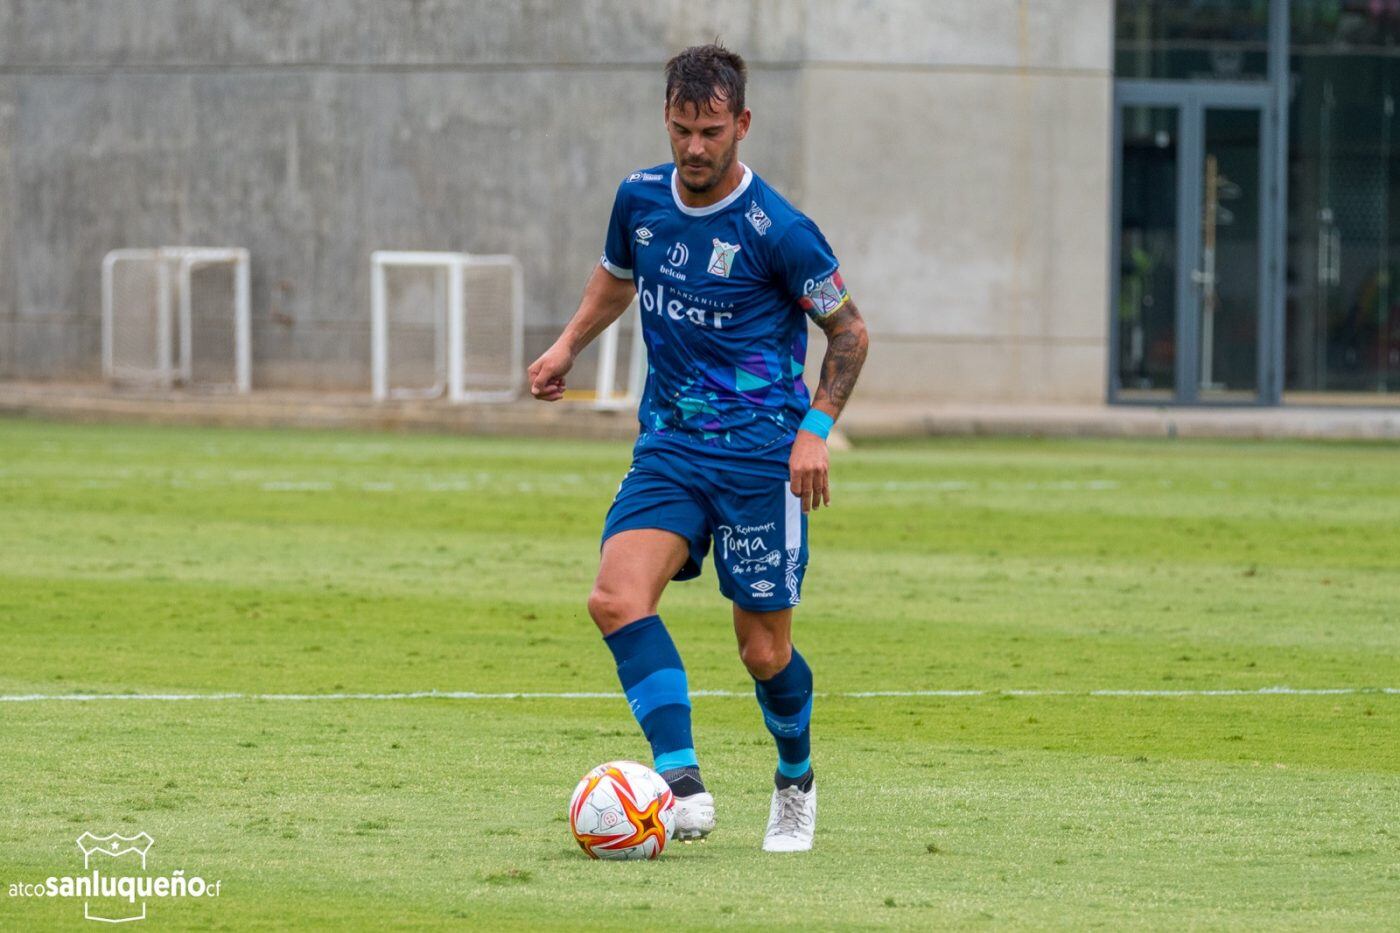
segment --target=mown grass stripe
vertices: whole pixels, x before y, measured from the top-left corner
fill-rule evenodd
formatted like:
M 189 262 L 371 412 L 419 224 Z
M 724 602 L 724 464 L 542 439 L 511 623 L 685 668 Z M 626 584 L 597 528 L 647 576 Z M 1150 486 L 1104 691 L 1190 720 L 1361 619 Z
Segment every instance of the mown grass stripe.
M 611 692 L 517 692 L 418 691 L 390 693 L 336 693 L 310 694 L 225 692 L 217 693 L 90 694 L 26 694 L 0 695 L 0 702 L 206 701 L 379 701 L 433 699 L 461 700 L 572 699 L 623 699 L 623 694 Z M 1400 688 L 1370 687 L 1299 688 L 1275 686 L 1255 689 L 1231 689 L 1166 690 L 1156 689 L 1105 689 L 1086 691 L 1056 690 L 915 690 L 816 692 L 816 697 L 845 699 L 915 698 L 1040 697 L 1139 698 L 1378 695 L 1400 695 Z M 750 691 L 700 690 L 689 693 L 691 697 L 753 698 Z

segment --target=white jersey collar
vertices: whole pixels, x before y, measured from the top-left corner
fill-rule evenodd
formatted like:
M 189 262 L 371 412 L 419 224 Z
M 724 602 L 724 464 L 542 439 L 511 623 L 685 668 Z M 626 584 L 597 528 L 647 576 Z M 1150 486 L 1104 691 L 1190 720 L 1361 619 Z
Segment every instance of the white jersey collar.
M 742 180 L 731 193 L 716 203 L 702 207 L 690 207 L 683 202 L 678 191 L 678 168 L 673 167 L 671 179 L 671 191 L 675 205 L 681 212 L 689 216 L 700 217 L 711 215 L 726 208 L 742 196 L 749 186 L 754 175 L 748 166 L 740 163 L 744 170 Z

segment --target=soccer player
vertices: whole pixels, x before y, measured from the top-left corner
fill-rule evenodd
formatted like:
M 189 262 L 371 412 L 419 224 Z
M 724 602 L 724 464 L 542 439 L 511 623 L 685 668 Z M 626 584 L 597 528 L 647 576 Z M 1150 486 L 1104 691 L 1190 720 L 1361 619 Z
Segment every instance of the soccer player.
M 587 607 L 614 656 L 624 692 L 677 802 L 675 836 L 700 839 L 715 828 L 715 801 L 702 782 L 692 738 L 687 680 L 680 656 L 657 612 L 667 582 L 695 578 L 712 541 L 719 589 L 731 602 L 740 658 L 753 678 L 765 725 L 777 741 L 778 763 L 764 850 L 803 851 L 812 848 L 817 797 L 810 757 L 811 669 L 790 641 L 793 607 L 798 604 L 807 558 L 807 513 L 829 503 L 827 435 L 853 389 L 867 351 L 866 328 L 838 273 L 838 262 L 818 228 L 738 159 L 738 145 L 750 129 L 751 113 L 745 106 L 746 67 L 740 56 L 714 44 L 685 49 L 667 63 L 664 116 L 674 162 L 632 172 L 618 187 L 600 265 L 594 269 L 576 313 L 555 343 L 528 368 L 534 397 L 558 401 L 577 354 L 621 315 L 638 295 L 649 366 L 633 460 L 604 523 L 600 567 Z M 815 397 L 810 400 L 802 378 L 808 332 L 803 312 L 825 332 L 827 344 Z

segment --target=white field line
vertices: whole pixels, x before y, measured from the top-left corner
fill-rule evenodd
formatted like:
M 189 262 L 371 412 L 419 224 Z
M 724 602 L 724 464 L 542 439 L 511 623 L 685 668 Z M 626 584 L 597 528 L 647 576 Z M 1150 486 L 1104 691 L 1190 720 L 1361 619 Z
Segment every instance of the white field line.
M 281 702 L 439 699 L 444 700 L 622 699 L 622 694 L 613 692 L 515 692 L 419 691 L 391 693 L 334 693 L 312 694 L 224 692 L 220 693 L 28 694 L 0 695 L 0 702 L 205 701 L 260 701 Z M 1086 697 L 1111 698 L 1240 697 L 1378 695 L 1400 695 L 1400 688 L 1382 687 L 1299 688 L 1274 686 L 1255 689 L 1209 689 L 1191 690 L 1131 689 L 1105 689 L 1086 691 L 1052 690 L 909 690 L 838 692 L 815 692 L 816 697 L 846 699 L 908 698 Z M 698 690 L 690 692 L 692 697 L 739 698 L 752 699 L 753 691 Z

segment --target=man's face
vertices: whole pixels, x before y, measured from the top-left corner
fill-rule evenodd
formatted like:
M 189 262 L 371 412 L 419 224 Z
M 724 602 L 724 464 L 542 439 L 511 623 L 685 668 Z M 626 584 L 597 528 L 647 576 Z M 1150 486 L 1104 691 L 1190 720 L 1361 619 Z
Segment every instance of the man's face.
M 738 142 L 745 137 L 750 123 L 750 112 L 746 109 L 736 117 L 723 99 L 712 98 L 704 109 L 689 105 L 674 107 L 668 104 L 665 109 L 666 124 L 679 181 L 689 192 L 702 195 L 718 184 L 735 160 Z

